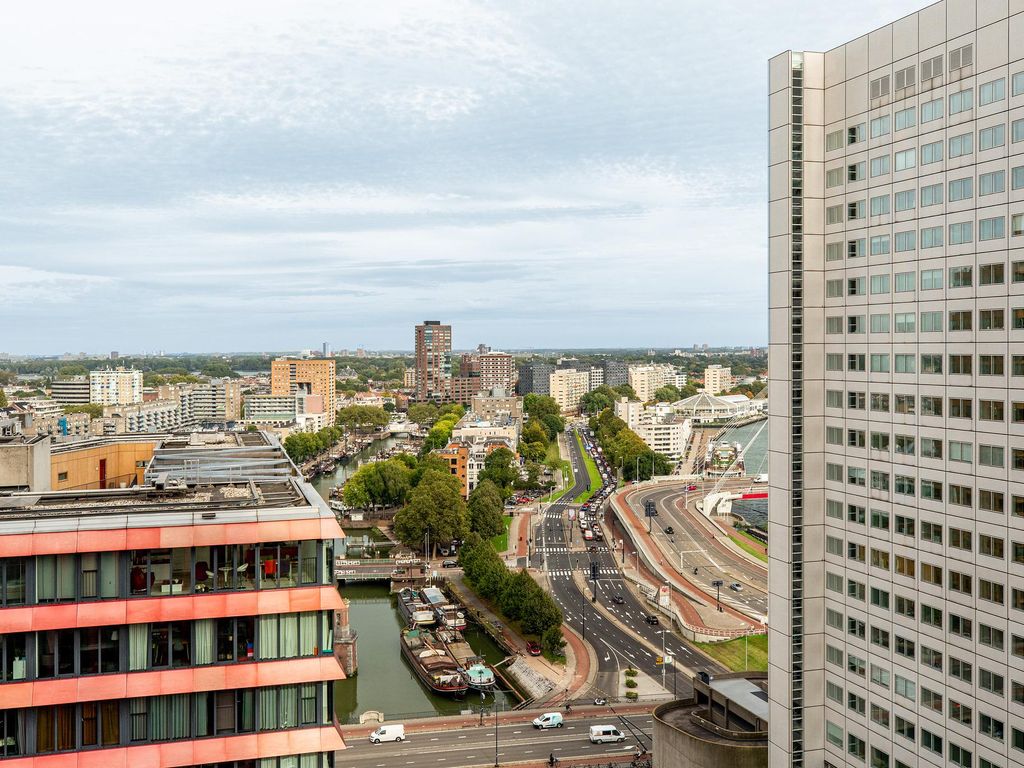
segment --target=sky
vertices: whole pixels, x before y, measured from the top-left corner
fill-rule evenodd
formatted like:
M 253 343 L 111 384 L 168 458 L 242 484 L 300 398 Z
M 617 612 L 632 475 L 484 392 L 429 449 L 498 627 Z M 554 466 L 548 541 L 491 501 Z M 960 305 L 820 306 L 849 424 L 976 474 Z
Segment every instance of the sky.
M 674 347 L 693 344 L 765 344 L 767 336 L 766 157 L 766 59 L 785 49 L 826 50 L 923 6 L 922 0 L 869 0 L 855 4 L 792 1 L 522 0 L 418 0 L 360 1 L 36 2 L 8 6 L 0 33 L 0 353 L 286 350 L 317 347 L 411 349 L 414 323 L 428 318 L 452 323 L 455 348 Z

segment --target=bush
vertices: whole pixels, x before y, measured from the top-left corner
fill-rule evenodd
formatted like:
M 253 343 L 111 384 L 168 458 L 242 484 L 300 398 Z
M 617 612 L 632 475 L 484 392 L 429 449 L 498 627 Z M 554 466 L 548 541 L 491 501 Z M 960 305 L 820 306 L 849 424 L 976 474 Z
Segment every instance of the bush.
M 637 669 L 629 668 L 623 673 L 628 677 L 636 677 L 638 673 Z
M 625 697 L 627 700 L 634 701 L 638 700 L 638 693 L 635 691 L 626 691 Z
M 638 683 L 634 678 L 630 678 L 625 681 L 625 686 L 630 689 L 638 687 Z

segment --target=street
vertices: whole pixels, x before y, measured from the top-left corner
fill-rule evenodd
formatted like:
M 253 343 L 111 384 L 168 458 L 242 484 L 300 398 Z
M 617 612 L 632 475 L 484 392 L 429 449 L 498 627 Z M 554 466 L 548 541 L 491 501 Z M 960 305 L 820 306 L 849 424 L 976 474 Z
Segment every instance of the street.
M 682 486 L 676 485 L 669 488 L 645 488 L 637 490 L 627 496 L 628 503 L 642 518 L 645 500 L 655 501 L 658 514 L 653 520 L 652 534 L 661 546 L 675 556 L 674 563 L 684 578 L 693 583 L 714 599 L 716 591 L 711 582 L 719 579 L 725 582 L 720 592 L 722 601 L 759 618 L 767 613 L 767 595 L 766 591 L 767 565 L 759 566 L 716 539 L 703 524 L 694 519 L 700 512 L 693 505 L 702 496 L 700 491 L 687 493 Z M 744 478 L 723 482 L 720 489 L 725 491 L 749 488 L 750 479 Z M 738 581 L 744 588 L 739 592 L 729 589 L 729 585 Z M 689 512 L 683 512 L 676 504 L 684 499 L 687 503 Z M 675 530 L 672 534 L 665 533 L 668 526 Z
M 621 671 L 631 665 L 661 682 L 663 668 L 655 663 L 662 648 L 674 655 L 678 663 L 690 669 L 716 670 L 716 665 L 673 634 L 667 624 L 651 625 L 644 620 L 652 611 L 647 609 L 627 586 L 614 555 L 607 543 L 595 545 L 596 551 L 571 551 L 569 537 L 579 542 L 578 530 L 571 532 L 564 513 L 572 500 L 588 486 L 585 468 L 575 473 L 576 485 L 561 500 L 548 507 L 541 522 L 534 527 L 534 539 L 538 547 L 532 565 L 537 568 L 542 564 L 548 575 L 553 596 L 563 611 L 566 622 L 594 646 L 599 661 L 593 695 L 616 696 L 618 691 Z M 592 603 L 590 588 L 584 594 L 573 577 L 574 573 L 589 579 L 591 560 L 598 564 L 597 603 L 617 620 L 612 622 Z M 675 687 L 679 697 L 692 695 L 687 673 L 681 668 L 676 671 Z M 584 467 L 582 453 L 575 440 L 568 440 L 576 466 Z M 670 691 L 673 685 L 672 674 L 669 670 L 665 680 Z M 613 596 L 620 596 L 622 604 L 613 603 Z
M 592 757 L 596 760 L 610 761 L 614 756 L 629 755 L 636 750 L 637 740 L 625 723 L 609 708 L 608 713 L 595 716 L 569 715 L 563 728 L 536 730 L 527 720 L 508 725 L 500 725 L 504 716 L 522 718 L 520 712 L 501 716 L 497 733 L 497 763 L 495 757 L 495 733 L 493 716 L 486 717 L 483 724 L 446 731 L 408 732 L 406 741 L 370 744 L 366 737 L 350 737 L 346 739 L 347 748 L 336 753 L 336 768 L 393 768 L 397 766 L 442 766 L 446 768 L 466 768 L 535 760 L 545 762 L 552 753 L 558 759 L 574 757 Z M 591 744 L 588 737 L 590 725 L 614 725 L 628 737 L 621 744 Z M 651 748 L 652 716 L 645 715 L 631 715 L 626 718 L 641 736 L 644 748 Z

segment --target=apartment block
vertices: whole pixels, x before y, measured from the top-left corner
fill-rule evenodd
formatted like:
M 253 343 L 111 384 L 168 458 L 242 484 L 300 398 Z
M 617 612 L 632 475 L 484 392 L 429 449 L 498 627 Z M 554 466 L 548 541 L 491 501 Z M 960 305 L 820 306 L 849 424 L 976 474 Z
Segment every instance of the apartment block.
M 550 377 L 555 367 L 548 362 L 531 361 L 523 364 L 519 367 L 517 388 L 520 395 L 532 394 L 545 395 L 550 395 Z
M 89 375 L 90 393 L 90 402 L 102 405 L 128 405 L 143 402 L 143 376 L 141 371 L 119 367 L 91 371 Z
M 588 392 L 589 378 L 589 373 L 585 371 L 577 371 L 573 369 L 559 369 L 551 372 L 549 376 L 549 394 L 558 404 L 561 410 L 566 413 L 574 413 L 578 411 L 582 396 Z
M 704 371 L 704 391 L 715 396 L 734 387 L 734 379 L 731 372 L 731 368 L 715 364 L 706 367 Z
M 63 405 L 85 404 L 90 402 L 91 383 L 88 376 L 77 376 L 64 379 L 56 380 L 51 383 L 51 395 L 54 400 Z
M 1024 765 L 1024 419 L 1024 3 L 993 0 L 946 0 L 822 53 L 787 51 L 769 62 L 770 523 L 769 614 L 770 766 L 1001 767 Z
M 603 371 L 603 383 L 613 388 L 621 385 L 628 384 L 629 367 L 625 362 L 616 360 L 604 360 L 599 364 Z
M 415 363 L 415 400 L 441 402 L 450 400 L 450 375 L 452 340 L 451 326 L 442 324 L 435 320 L 427 320 L 415 327 L 414 347 Z
M 673 366 L 666 364 L 656 364 L 652 365 L 633 365 L 628 367 L 628 384 L 636 393 L 638 398 L 644 402 L 654 399 L 654 393 L 660 388 L 675 381 L 675 370 Z
M 336 384 L 336 364 L 334 359 L 325 360 L 321 359 L 302 360 L 286 359 L 273 360 L 271 370 L 271 395 L 319 395 L 324 399 L 325 424 L 331 427 L 335 422 L 337 407 Z
M 13 768 L 47 765 L 178 766 L 210 765 L 330 768 L 343 742 L 333 722 L 333 683 L 345 676 L 332 650 L 335 614 L 347 624 L 347 608 L 332 583 L 333 545 L 342 534 L 333 515 L 276 446 L 259 433 L 169 439 L 158 451 L 170 454 L 149 485 L 129 489 L 13 495 L 0 511 L 0 657 L 0 760 Z M 225 463 L 239 471 L 233 479 L 224 472 Z M 178 451 L 187 456 L 182 466 L 172 458 Z

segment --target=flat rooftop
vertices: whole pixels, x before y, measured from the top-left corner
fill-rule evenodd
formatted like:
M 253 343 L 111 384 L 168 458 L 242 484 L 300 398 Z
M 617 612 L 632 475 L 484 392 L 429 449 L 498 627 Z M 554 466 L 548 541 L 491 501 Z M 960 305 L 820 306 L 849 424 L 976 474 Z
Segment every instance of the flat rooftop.
M 194 486 L 168 487 L 140 486 L 124 489 L 61 491 L 38 493 L 26 492 L 0 496 L 0 523 L 16 520 L 34 520 L 115 514 L 119 515 L 217 511 L 309 506 L 309 502 L 297 482 L 289 480 L 281 482 L 259 482 L 251 481 L 239 483 L 204 484 Z
M 710 688 L 764 721 L 768 721 L 768 696 L 766 691 L 749 679 L 742 678 L 717 679 L 713 677 L 709 684 Z

